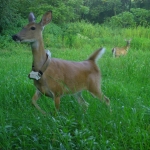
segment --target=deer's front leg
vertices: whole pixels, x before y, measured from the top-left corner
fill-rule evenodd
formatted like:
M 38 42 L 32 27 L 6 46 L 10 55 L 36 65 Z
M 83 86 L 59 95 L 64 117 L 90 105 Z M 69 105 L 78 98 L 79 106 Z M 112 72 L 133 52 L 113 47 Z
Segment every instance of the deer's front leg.
M 60 107 L 60 97 L 55 97 L 54 99 L 55 105 L 55 107 L 58 111 Z
M 37 89 L 33 97 L 32 98 L 32 103 L 42 114 L 46 114 L 45 110 L 44 112 L 39 106 L 38 107 L 37 100 L 40 98 L 41 94 Z

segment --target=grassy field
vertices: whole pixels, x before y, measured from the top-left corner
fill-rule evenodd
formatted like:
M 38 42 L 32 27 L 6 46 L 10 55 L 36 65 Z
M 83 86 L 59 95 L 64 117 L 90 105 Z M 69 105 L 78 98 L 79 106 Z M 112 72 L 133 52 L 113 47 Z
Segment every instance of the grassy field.
M 94 32 L 83 31 L 81 35 L 73 39 L 66 38 L 64 44 L 59 36 L 54 38 L 52 34 L 48 35 L 44 33 L 44 37 L 46 49 L 50 49 L 53 57 L 64 59 L 77 61 L 84 60 L 95 50 L 102 46 L 106 47 L 106 52 L 98 62 L 100 68 L 102 73 L 102 91 L 110 98 L 111 102 L 112 114 L 107 107 L 97 99 L 93 98 L 87 91 L 83 92 L 84 97 L 90 105 L 86 113 L 82 110 L 76 101 L 73 96 L 64 96 L 61 100 L 60 112 L 56 115 L 54 115 L 54 105 L 53 100 L 44 96 L 37 103 L 50 115 L 44 116 L 37 111 L 31 104 L 31 99 L 34 93 L 35 89 L 33 85 L 33 81 L 28 79 L 28 75 L 31 69 L 32 58 L 31 51 L 29 46 L 12 42 L 1 45 L 0 52 L 0 108 L 0 150 L 84 150 L 150 150 L 150 64 L 150 40 L 148 34 L 149 29 L 134 29 L 112 30 L 105 28 L 96 27 L 100 32 L 95 31 L 94 27 L 90 25 L 86 27 L 84 24 L 84 28 Z M 123 38 L 132 38 L 131 47 L 127 56 L 118 58 L 117 59 L 112 57 L 111 50 L 115 45 L 123 46 L 125 43 Z M 71 43 L 67 48 L 68 39 Z M 57 39 L 59 42 L 56 44 Z

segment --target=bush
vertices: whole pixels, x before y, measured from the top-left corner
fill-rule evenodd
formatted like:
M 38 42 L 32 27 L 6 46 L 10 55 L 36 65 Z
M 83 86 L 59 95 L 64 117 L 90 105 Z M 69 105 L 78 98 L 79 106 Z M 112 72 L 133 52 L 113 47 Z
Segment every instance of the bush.
M 149 21 L 150 23 L 150 11 L 145 9 L 137 8 L 132 8 L 130 12 L 124 12 L 110 18 L 107 18 L 105 22 L 105 25 L 108 25 L 114 27 L 134 27 L 141 26 L 148 27 L 150 25 Z
M 3 31 L 6 30 L 14 29 L 14 27 L 18 26 L 19 20 L 21 20 L 20 16 L 17 12 L 17 11 L 16 7 L 17 3 L 18 2 L 14 1 L 10 3 L 10 1 L 8 0 L 2 1 L 4 0 L 0 0 L 0 13 L 1 11 L 0 16 L 0 33 L 3 34 Z
M 120 14 L 112 17 L 111 18 L 109 21 L 110 22 L 107 22 L 110 26 L 115 27 L 134 27 L 135 25 L 134 17 L 132 13 L 128 12 L 124 12 Z
M 136 9 L 132 8 L 131 10 L 131 14 L 132 13 L 134 17 L 134 21 L 136 22 L 136 26 L 140 26 L 138 25 L 146 27 L 150 25 L 149 20 L 150 22 L 150 11 L 145 9 L 137 8 Z

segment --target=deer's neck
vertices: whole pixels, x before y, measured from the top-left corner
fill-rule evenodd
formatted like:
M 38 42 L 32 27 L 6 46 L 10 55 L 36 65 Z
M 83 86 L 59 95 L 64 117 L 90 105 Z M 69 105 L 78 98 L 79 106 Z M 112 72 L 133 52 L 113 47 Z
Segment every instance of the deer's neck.
M 34 71 L 39 71 L 45 62 L 46 60 L 46 53 L 44 49 L 44 45 L 42 37 L 41 39 L 31 44 L 32 51 L 33 57 L 33 61 Z

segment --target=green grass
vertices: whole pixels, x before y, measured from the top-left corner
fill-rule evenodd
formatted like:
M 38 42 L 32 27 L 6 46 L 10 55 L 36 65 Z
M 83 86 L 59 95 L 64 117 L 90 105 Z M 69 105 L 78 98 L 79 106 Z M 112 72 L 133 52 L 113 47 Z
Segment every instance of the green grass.
M 89 108 L 86 113 L 82 109 L 72 96 L 66 96 L 61 99 L 60 112 L 56 115 L 54 115 L 54 103 L 51 99 L 44 96 L 39 99 L 38 104 L 50 115 L 44 116 L 37 111 L 31 104 L 31 99 L 34 93 L 35 89 L 33 85 L 33 81 L 28 79 L 28 75 L 31 69 L 32 57 L 30 47 L 22 44 L 10 43 L 11 46 L 3 47 L 0 50 L 0 90 L 1 88 L 0 97 L 0 150 L 12 150 L 10 149 L 25 150 L 29 149 L 36 150 L 83 150 L 146 150 L 150 149 L 150 103 L 149 99 L 150 95 L 150 68 L 149 60 L 150 52 L 148 49 L 143 50 L 144 46 L 142 45 L 137 49 L 136 43 L 140 38 L 143 42 L 148 43 L 148 38 L 144 42 L 144 37 L 132 37 L 131 48 L 127 56 L 118 58 L 116 59 L 112 57 L 111 50 L 114 43 L 124 45 L 123 37 L 121 33 L 114 37 L 107 30 L 102 39 L 97 37 L 90 39 L 90 43 L 87 39 L 80 40 L 76 39 L 76 43 L 73 43 L 73 48 L 66 48 L 50 47 L 48 43 L 46 45 L 51 51 L 53 57 L 77 61 L 84 60 L 96 49 L 102 46 L 106 46 L 106 52 L 98 62 L 99 67 L 101 68 L 102 76 L 102 91 L 111 99 L 112 114 L 107 107 L 97 99 L 93 98 L 87 91 L 83 92 L 84 97 L 89 104 Z M 82 46 L 78 43 L 84 42 Z

